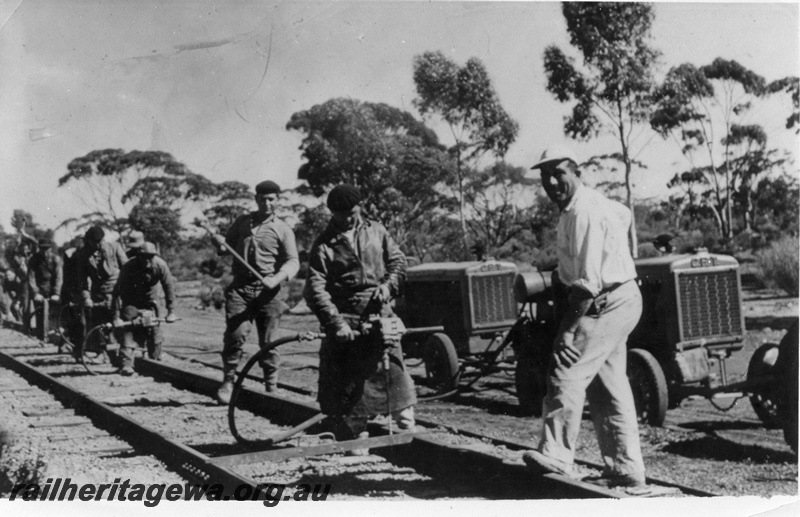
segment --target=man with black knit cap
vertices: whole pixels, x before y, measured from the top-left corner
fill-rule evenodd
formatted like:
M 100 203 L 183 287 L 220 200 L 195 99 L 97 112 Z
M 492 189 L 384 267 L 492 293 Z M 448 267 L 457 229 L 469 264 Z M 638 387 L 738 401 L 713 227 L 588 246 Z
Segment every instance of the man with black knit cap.
M 217 393 L 217 401 L 226 405 L 230 400 L 237 367 L 242 355 L 242 347 L 251 329 L 251 323 L 255 321 L 260 348 L 273 340 L 284 308 L 286 295 L 281 288 L 281 283 L 294 277 L 300 268 L 294 233 L 288 225 L 276 217 L 275 208 L 280 192 L 280 187 L 272 181 L 266 180 L 255 186 L 256 211 L 240 216 L 232 225 L 224 237 L 216 234 L 215 239 L 220 255 L 228 253 L 226 244 L 248 263 L 262 277 L 263 283 L 246 265 L 235 260 L 232 267 L 233 281 L 225 290 L 226 328 L 223 339 L 222 359 L 223 363 L 223 381 Z M 261 362 L 266 391 L 271 392 L 277 391 L 279 356 L 274 348 Z
M 310 309 L 316 314 L 326 334 L 320 349 L 318 401 L 322 412 L 333 419 L 333 430 L 339 440 L 364 436 L 367 420 L 372 416 L 389 413 L 400 430 L 412 430 L 415 426 L 413 408 L 416 398 L 413 382 L 404 365 L 400 346 L 391 346 L 372 331 L 355 338 L 354 330 L 371 316 L 393 317 L 390 301 L 397 294 L 406 269 L 406 258 L 384 226 L 361 216 L 361 193 L 355 186 L 344 184 L 334 188 L 328 195 L 327 204 L 332 213 L 331 221 L 315 242 L 309 257 L 309 269 L 304 295 Z M 384 351 L 389 353 L 389 372 L 384 371 Z

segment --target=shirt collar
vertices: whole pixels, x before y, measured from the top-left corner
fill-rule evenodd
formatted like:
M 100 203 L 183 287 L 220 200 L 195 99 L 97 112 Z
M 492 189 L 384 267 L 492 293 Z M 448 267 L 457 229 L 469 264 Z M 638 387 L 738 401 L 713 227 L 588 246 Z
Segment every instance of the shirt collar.
M 569 211 L 573 210 L 576 204 L 583 195 L 586 188 L 581 182 L 576 189 L 573 195 L 568 204 L 560 213 L 565 213 Z

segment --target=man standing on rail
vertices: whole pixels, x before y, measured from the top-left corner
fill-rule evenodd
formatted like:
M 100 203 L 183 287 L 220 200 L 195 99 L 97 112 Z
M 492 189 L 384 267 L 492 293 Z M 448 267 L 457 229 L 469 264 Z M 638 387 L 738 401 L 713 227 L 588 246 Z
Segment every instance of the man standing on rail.
M 105 241 L 105 231 L 99 226 L 93 226 L 86 231 L 84 238 L 84 246 L 76 252 L 76 259 L 77 280 L 81 291 L 80 298 L 84 311 L 82 323 L 86 332 L 98 324 L 109 323 L 113 321 L 112 303 L 112 294 L 121 268 L 128 260 L 127 256 L 121 245 L 117 242 L 112 243 Z
M 167 264 L 157 253 L 155 245 L 149 242 L 144 242 L 132 259 L 122 266 L 113 294 L 114 325 L 117 339 L 120 343 L 121 366 L 119 373 L 125 376 L 133 375 L 134 352 L 137 344 L 147 346 L 149 359 L 160 360 L 164 335 L 159 325 L 151 326 L 124 326 L 123 322 L 129 322 L 138 316 L 141 311 L 151 311 L 155 318 L 159 317 L 158 293 L 157 286 L 160 283 L 164 293 L 166 313 L 165 321 L 169 324 L 177 320 L 173 312 L 175 294 L 174 281 Z
M 61 322 L 64 326 L 64 334 L 71 344 L 80 344 L 83 338 L 84 329 L 81 322 L 82 288 L 78 277 L 77 264 L 78 252 L 83 246 L 83 236 L 77 236 L 70 241 L 70 246 L 63 251 L 62 258 L 62 274 L 63 280 L 60 295 L 62 303 L 62 317 Z
M 33 299 L 34 307 L 37 317 L 37 325 L 47 324 L 48 328 L 55 328 L 53 324 L 58 325 L 57 318 L 63 279 L 62 262 L 60 256 L 53 249 L 53 243 L 48 239 L 39 239 L 38 244 L 38 249 L 28 262 L 29 272 L 29 289 Z M 43 321 L 45 303 L 49 305 L 48 322 Z
M 309 270 L 303 295 L 309 307 L 317 316 L 325 333 L 320 350 L 318 399 L 322 412 L 334 420 L 334 435 L 340 440 L 364 435 L 367 421 L 370 417 L 388 412 L 401 430 L 412 430 L 415 424 L 413 407 L 417 399 L 413 382 L 404 365 L 399 343 L 391 345 L 371 331 L 356 338 L 354 331 L 371 316 L 385 317 L 393 315 L 390 302 L 397 294 L 406 270 L 406 258 L 383 225 L 361 216 L 361 194 L 357 188 L 347 183 L 333 188 L 327 198 L 327 205 L 333 214 L 328 226 L 316 240 L 309 257 Z M 384 372 L 384 354 L 389 351 L 389 372 Z
M 557 228 L 558 278 L 569 290 L 568 305 L 561 319 L 548 372 L 547 393 L 543 405 L 544 420 L 541 440 L 537 450 L 525 454 L 523 459 L 530 469 L 537 473 L 553 472 L 567 475 L 571 473 L 585 398 L 589 401 L 591 413 L 604 465 L 603 476 L 586 480 L 604 486 L 640 487 L 645 485 L 645 469 L 640 448 L 636 410 L 626 371 L 627 338 L 638 322 L 642 308 L 642 299 L 635 279 L 636 273 L 627 238 L 631 222 L 630 209 L 581 184 L 577 158 L 566 145 L 547 148 L 533 169 L 539 169 L 545 191 L 561 212 Z
M 273 340 L 285 305 L 286 294 L 281 288 L 281 283 L 294 277 L 300 268 L 294 233 L 288 225 L 276 216 L 275 209 L 281 188 L 274 182 L 267 180 L 255 186 L 256 211 L 240 216 L 232 225 L 225 236 L 214 235 L 220 256 L 228 253 L 229 248 L 235 251 L 247 264 L 234 260 L 232 268 L 233 281 L 226 289 L 225 296 L 226 324 L 222 354 L 223 370 L 223 381 L 217 393 L 218 403 L 227 404 L 230 400 L 237 367 L 242 355 L 242 348 L 251 329 L 251 322 L 255 321 L 260 348 Z M 277 390 L 280 355 L 274 349 L 264 357 L 262 364 L 266 392 L 273 392 Z

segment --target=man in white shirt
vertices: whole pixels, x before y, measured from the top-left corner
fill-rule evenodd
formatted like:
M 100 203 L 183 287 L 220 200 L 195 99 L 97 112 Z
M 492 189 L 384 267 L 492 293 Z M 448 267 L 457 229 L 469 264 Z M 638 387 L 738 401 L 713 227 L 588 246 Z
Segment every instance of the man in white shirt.
M 631 221 L 630 211 L 624 206 L 583 185 L 574 153 L 568 147 L 556 146 L 546 150 L 534 168 L 541 171 L 542 183 L 548 196 L 561 211 L 557 229 L 558 277 L 569 290 L 569 302 L 559 326 L 547 379 L 548 391 L 543 404 L 544 425 L 538 450 L 527 453 L 523 458 L 530 469 L 537 473 L 554 472 L 570 476 L 581 422 L 584 400 L 588 399 L 604 465 L 603 476 L 586 480 L 604 486 L 639 487 L 645 485 L 645 471 L 641 453 L 634 400 L 626 373 L 627 337 L 639 321 L 642 303 L 627 237 Z

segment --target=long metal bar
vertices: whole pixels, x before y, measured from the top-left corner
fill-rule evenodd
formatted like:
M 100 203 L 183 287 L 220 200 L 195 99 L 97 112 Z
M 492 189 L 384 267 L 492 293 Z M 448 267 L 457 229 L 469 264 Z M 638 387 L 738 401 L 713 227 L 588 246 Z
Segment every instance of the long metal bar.
M 214 464 L 222 466 L 236 466 L 245 464 L 265 462 L 276 462 L 298 457 L 306 457 L 347 452 L 355 449 L 368 448 L 378 448 L 397 445 L 408 444 L 418 435 L 412 433 L 397 434 L 354 440 L 330 443 L 312 446 L 290 447 L 264 451 L 259 451 L 228 456 L 216 457 L 211 460 Z
M 493 472 L 495 476 L 512 479 L 517 483 L 530 481 L 531 490 L 538 492 L 544 490 L 552 498 L 580 497 L 585 498 L 625 498 L 626 494 L 555 474 L 532 478 L 523 463 L 510 464 L 505 460 L 482 451 L 478 451 L 450 444 L 422 434 L 406 433 L 392 436 L 413 438 L 413 451 L 407 447 L 388 448 L 382 449 L 380 455 L 397 464 L 410 463 L 415 468 L 431 471 L 436 471 L 438 475 L 447 476 L 447 471 L 478 472 L 482 469 Z M 270 394 L 265 394 L 243 387 L 239 399 L 250 411 L 269 417 L 272 423 L 295 422 L 301 418 L 309 418 L 320 411 L 318 406 Z M 186 371 L 144 358 L 137 358 L 137 372 L 171 381 L 176 387 L 213 395 L 220 382 L 195 372 Z M 369 428 L 372 435 L 387 432 L 386 428 L 378 424 L 371 424 Z M 435 427 L 434 423 L 417 419 L 417 424 Z M 236 461 L 219 458 L 221 462 Z M 530 450 L 524 444 L 521 449 Z

